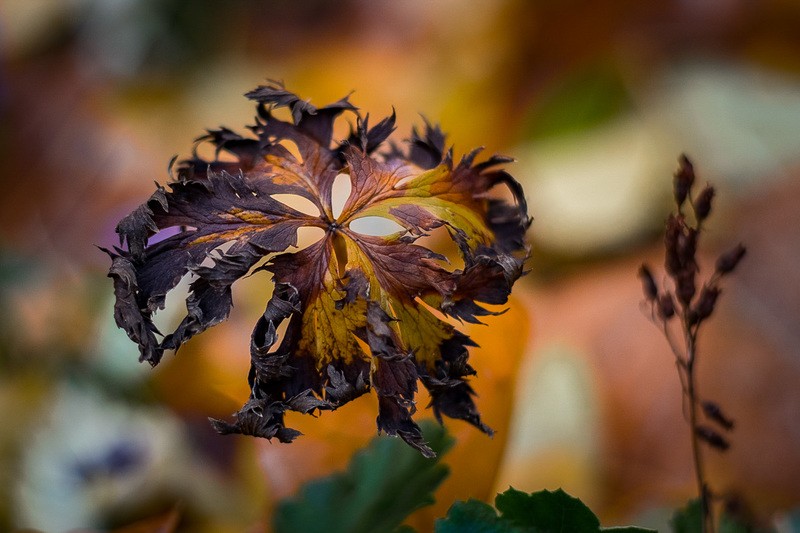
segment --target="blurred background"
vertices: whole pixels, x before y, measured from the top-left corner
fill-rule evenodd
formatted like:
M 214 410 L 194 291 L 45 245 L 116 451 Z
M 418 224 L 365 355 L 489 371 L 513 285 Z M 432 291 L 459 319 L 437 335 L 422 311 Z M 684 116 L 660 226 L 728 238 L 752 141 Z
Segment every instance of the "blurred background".
M 271 78 L 320 106 L 354 91 L 351 101 L 377 119 L 397 110 L 399 140 L 424 116 L 441 124 L 458 155 L 478 146 L 517 158 L 510 171 L 525 187 L 532 216 L 530 274 L 517 284 L 509 312 L 470 332 L 482 347 L 473 352 L 480 412 L 499 433 L 491 440 L 456 421 L 446 423 L 459 441 L 447 459 L 454 471 L 431 507 L 411 520 L 423 532 L 457 498 L 489 498 L 510 485 L 525 491 L 562 487 L 595 509 L 605 525 L 632 523 L 663 527 L 671 509 L 694 495 L 688 432 L 675 365 L 666 343 L 643 313 L 637 267 L 648 260 L 663 279 L 660 232 L 670 208 L 672 174 L 681 151 L 694 160 L 701 184 L 712 182 L 718 189 L 714 213 L 701 239 L 701 273 L 710 273 L 716 254 L 742 241 L 749 255 L 725 285 L 720 304 L 701 337 L 700 394 L 721 404 L 737 423 L 728 453 L 706 453 L 711 484 L 754 521 L 787 525 L 800 501 L 800 139 L 800 4 L 795 0 L 623 0 L 365 1 L 4 0 L 0 5 L 0 495 L 0 529 L 97 530 L 176 522 L 180 531 L 259 531 L 268 526 L 273 505 L 308 480 L 338 469 L 374 434 L 375 400 L 367 396 L 319 419 L 298 416 L 288 422 L 306 434 L 291 446 L 214 434 L 205 417 L 229 417 L 248 397 L 249 334 L 268 294 L 267 278 L 254 276 L 236 285 L 232 319 L 198 337 L 155 369 L 137 363 L 138 350 L 113 323 L 109 259 L 94 246 L 114 245 L 116 223 L 168 179 L 167 166 L 173 155 L 190 156 L 194 138 L 222 124 L 240 132 L 253 121 L 254 107 L 242 94 Z M 182 311 L 179 297 L 161 318 L 168 325 Z

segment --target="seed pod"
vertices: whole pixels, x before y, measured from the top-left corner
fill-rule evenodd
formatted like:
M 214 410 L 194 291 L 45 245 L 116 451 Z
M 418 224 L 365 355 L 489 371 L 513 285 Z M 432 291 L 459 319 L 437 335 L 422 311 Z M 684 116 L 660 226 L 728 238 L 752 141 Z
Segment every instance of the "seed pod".
M 715 194 L 715 189 L 711 186 L 706 186 L 697 198 L 693 204 L 695 215 L 698 221 L 702 221 L 706 219 L 711 212 L 712 200 Z
M 726 451 L 730 446 L 730 444 L 724 437 L 714 430 L 706 426 L 699 426 L 695 428 L 695 434 L 711 446 L 721 451 Z
M 639 275 L 642 281 L 643 287 L 643 291 L 647 300 L 652 301 L 656 299 L 658 295 L 658 289 L 656 283 L 648 266 L 644 264 L 642 264 L 639 270 Z
M 722 411 L 718 404 L 710 401 L 704 401 L 702 404 L 703 411 L 707 417 L 717 423 L 725 429 L 729 431 L 733 429 L 735 424 L 733 420 L 726 416 Z
M 741 243 L 732 249 L 724 253 L 717 259 L 716 266 L 716 272 L 721 275 L 722 275 L 732 272 L 746 253 L 746 249 Z
M 695 180 L 695 176 L 694 169 L 692 164 L 685 154 L 682 154 L 679 159 L 679 168 L 674 177 L 674 195 L 675 201 L 679 209 L 683 205 Z
M 658 299 L 658 304 L 657 308 L 659 317 L 664 320 L 667 320 L 673 317 L 675 313 L 675 308 L 673 299 L 671 294 L 667 292 L 668 293 L 661 294 Z
M 684 307 L 688 307 L 696 292 L 695 273 L 694 269 L 683 269 L 675 279 L 676 285 L 676 295 L 678 299 L 683 305 Z
M 699 322 L 699 318 L 697 313 L 695 309 L 690 309 L 687 315 L 687 319 L 689 327 L 693 327 L 694 326 Z
M 684 232 L 681 232 L 678 236 L 677 247 L 679 259 L 683 269 L 687 269 L 696 270 L 696 265 L 695 256 L 696 254 L 698 238 L 698 233 L 695 228 L 687 227 Z
M 665 267 L 668 273 L 673 276 L 677 275 L 682 270 L 682 263 L 679 251 L 678 241 L 683 232 L 683 218 L 671 213 L 666 223 L 664 242 L 665 246 Z
M 698 322 L 706 318 L 712 314 L 716 301 L 721 291 L 717 286 L 711 285 L 713 286 L 704 286 L 699 297 L 694 309 L 697 315 Z

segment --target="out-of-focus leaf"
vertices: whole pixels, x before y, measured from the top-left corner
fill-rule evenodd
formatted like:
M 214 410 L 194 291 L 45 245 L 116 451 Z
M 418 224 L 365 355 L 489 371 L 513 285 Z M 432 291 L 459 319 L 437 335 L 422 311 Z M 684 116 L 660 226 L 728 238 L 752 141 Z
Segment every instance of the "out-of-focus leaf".
M 726 512 L 723 512 L 719 520 L 719 524 L 718 529 L 719 533 L 776 533 L 777 529 L 767 526 L 756 526 Z M 799 531 L 795 529 L 791 531 Z
M 483 502 L 473 499 L 463 502 L 457 502 L 451 506 L 446 518 L 437 521 L 435 527 L 435 533 L 523 533 L 528 528 L 519 528 L 500 518 L 493 507 Z
M 448 468 L 434 459 L 425 458 L 404 445 L 397 439 L 377 436 L 368 447 L 354 456 L 346 471 L 308 484 L 301 489 L 297 497 L 280 503 L 275 513 L 274 526 L 276 533 L 303 532 L 348 533 L 394 531 L 413 510 L 433 503 L 433 492 L 447 475 Z M 441 426 L 431 423 L 423 423 L 424 434 L 433 449 L 440 455 L 452 446 L 453 441 Z
M 694 499 L 687 503 L 685 507 L 676 511 L 670 522 L 674 533 L 702 533 L 702 507 L 699 499 Z M 768 533 L 776 531 L 771 528 L 762 528 L 750 525 L 735 517 L 727 513 L 723 512 L 719 518 L 719 522 L 717 526 L 718 533 Z
M 702 523 L 703 519 L 701 503 L 699 499 L 694 499 L 688 502 L 686 506 L 680 509 L 676 510 L 670 522 L 674 533 L 702 533 Z
M 458 503 L 453 506 L 445 519 L 436 522 L 436 533 L 468 532 L 504 533 L 508 532 L 555 533 L 568 531 L 572 533 L 598 533 L 602 531 L 610 531 L 628 533 L 652 533 L 652 530 L 637 527 L 601 528 L 599 520 L 589 508 L 578 499 L 568 495 L 563 490 L 549 491 L 545 490 L 529 494 L 510 488 L 505 492 L 497 495 L 495 504 L 500 513 L 499 517 L 491 506 L 476 500 Z
M 800 507 L 794 509 L 778 519 L 781 532 L 792 533 L 800 533 Z
M 603 65 L 595 65 L 588 69 L 574 73 L 562 82 L 543 98 L 532 114 L 526 121 L 527 136 L 537 138 L 560 135 L 578 132 L 598 125 L 617 116 L 630 106 L 630 98 L 620 74 L 610 67 Z
M 600 525 L 599 520 L 579 499 L 567 495 L 563 490 L 549 491 L 545 490 L 531 494 L 526 493 L 510 488 L 505 492 L 500 494 L 496 497 L 495 503 L 503 518 L 518 526 L 529 526 L 548 531 L 597 531 Z

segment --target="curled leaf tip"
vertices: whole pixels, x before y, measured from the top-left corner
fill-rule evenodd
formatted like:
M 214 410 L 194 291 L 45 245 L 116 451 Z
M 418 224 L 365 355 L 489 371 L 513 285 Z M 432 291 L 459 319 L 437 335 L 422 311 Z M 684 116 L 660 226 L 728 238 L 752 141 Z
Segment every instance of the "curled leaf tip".
M 239 433 L 289 442 L 300 434 L 284 426 L 285 411 L 312 412 L 334 409 L 372 390 L 379 397 L 378 430 L 397 436 L 426 456 L 433 455 L 413 418 L 418 381 L 430 391 L 433 415 L 462 419 L 491 434 L 479 416 L 467 377 L 476 373 L 468 363 L 468 348 L 476 344 L 445 318 L 472 323 L 499 313 L 483 306 L 505 304 L 529 254 L 524 235 L 531 222 L 521 185 L 501 167 L 512 160 L 498 155 L 476 163 L 479 150 L 468 153 L 456 164 L 441 129 L 426 120 L 423 129 L 414 129 L 405 149 L 385 142 L 395 130 L 395 114 L 371 124 L 347 98 L 318 108 L 273 81 L 246 94 L 258 107 L 257 121 L 245 136 L 226 128 L 208 131 L 199 141 L 213 145 L 215 156 L 208 160 L 196 154 L 174 166 L 174 179 L 118 224 L 121 247 L 106 251 L 113 260 L 109 275 L 114 280 L 116 322 L 140 348 L 141 360 L 157 365 L 166 350 L 176 350 L 192 337 L 228 318 L 232 303 L 231 284 L 256 270 L 271 273 L 274 288 L 251 336 L 250 398 L 231 422 L 211 420 L 219 433 Z M 185 275 L 192 275 L 185 315 L 174 330 L 163 336 L 152 323 L 153 314 L 164 307 L 166 296 Z M 384 217 L 402 229 L 388 235 L 368 235 L 355 230 L 351 222 L 369 217 Z M 334 180 L 344 173 L 352 187 L 339 212 L 333 213 Z M 355 127 L 345 141 L 333 141 L 334 123 L 345 113 L 355 118 Z M 322 228 L 321 239 L 298 249 L 298 229 L 305 227 Z M 281 201 L 284 194 L 304 198 L 313 208 L 302 212 Z M 435 251 L 434 233 L 452 241 L 453 255 Z M 288 121 L 274 115 L 278 108 L 288 108 Z

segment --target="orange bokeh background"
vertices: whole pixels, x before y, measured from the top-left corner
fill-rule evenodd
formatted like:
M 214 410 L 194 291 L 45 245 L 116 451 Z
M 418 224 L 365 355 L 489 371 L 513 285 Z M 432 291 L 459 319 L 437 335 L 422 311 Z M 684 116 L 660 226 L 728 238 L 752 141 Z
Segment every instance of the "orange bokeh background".
M 700 391 L 725 407 L 737 422 L 729 453 L 706 455 L 711 483 L 762 522 L 777 520 L 800 504 L 800 233 L 800 9 L 792 0 L 716 0 L 708 2 L 615 0 L 456 2 L 326 1 L 48 1 L 6 0 L 0 8 L 0 422 L 0 530 L 121 527 L 154 516 L 177 522 L 180 531 L 251 531 L 267 525 L 275 504 L 305 481 L 343 468 L 351 454 L 375 435 L 376 402 L 369 396 L 318 418 L 295 416 L 291 422 L 306 435 L 289 445 L 214 435 L 205 417 L 228 417 L 246 400 L 249 335 L 271 289 L 263 272 L 236 285 L 232 316 L 153 369 L 136 364 L 137 350 L 114 325 L 107 257 L 94 247 L 115 245 L 114 224 L 168 179 L 167 165 L 173 155 L 190 156 L 193 139 L 222 124 L 240 132 L 255 112 L 243 93 L 272 78 L 320 106 L 346 95 L 374 120 L 397 111 L 399 143 L 424 116 L 441 124 L 458 156 L 477 145 L 518 159 L 508 170 L 524 185 L 532 216 L 530 273 L 517 284 L 507 313 L 468 330 L 481 346 L 472 352 L 478 407 L 497 434 L 492 440 L 459 422 L 446 423 L 458 442 L 445 459 L 452 469 L 433 506 L 417 512 L 408 522 L 425 532 L 455 499 L 485 499 L 509 486 L 528 491 L 561 487 L 587 502 L 606 525 L 630 523 L 663 527 L 670 511 L 694 495 L 690 450 L 674 362 L 666 343 L 642 312 L 637 267 L 646 260 L 663 276 L 659 231 L 670 208 L 671 174 L 681 151 L 694 159 L 701 182 L 711 181 L 718 189 L 714 213 L 701 243 L 702 264 L 711 265 L 718 253 L 741 240 L 749 256 L 725 285 L 718 309 L 701 336 Z M 77 478 L 74 469 L 110 454 L 121 469 Z M 176 298 L 160 320 L 173 323 L 183 304 Z M 430 416 L 421 396 L 418 417 Z

